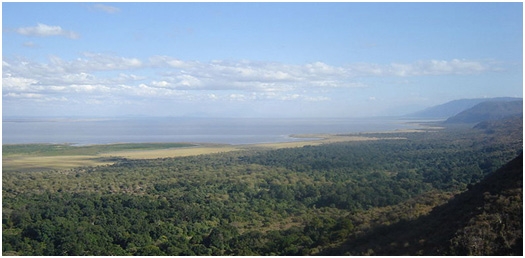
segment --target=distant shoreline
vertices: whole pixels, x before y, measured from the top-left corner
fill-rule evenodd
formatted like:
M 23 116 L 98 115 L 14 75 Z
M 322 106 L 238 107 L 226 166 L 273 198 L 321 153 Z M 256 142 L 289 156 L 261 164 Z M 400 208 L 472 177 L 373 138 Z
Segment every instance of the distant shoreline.
M 295 134 L 288 137 L 298 139 L 295 141 L 262 143 L 240 144 L 203 143 L 180 142 L 174 143 L 120 143 L 77 146 L 69 144 L 3 144 L 3 146 L 28 146 L 29 149 L 43 147 L 43 150 L 35 152 L 9 154 L 4 151 L 2 158 L 4 171 L 30 171 L 61 170 L 84 166 L 110 165 L 115 163 L 114 158 L 143 159 L 172 158 L 220 153 L 258 149 L 270 149 L 295 148 L 341 142 L 388 140 L 402 140 L 406 138 L 395 136 L 389 136 L 388 134 L 423 132 L 439 128 L 429 127 L 425 129 L 404 129 L 380 132 L 337 134 Z M 56 152 L 52 148 L 61 146 L 73 148 L 72 151 Z M 370 136 L 374 134 L 383 134 L 383 136 Z
M 285 143 L 306 142 L 312 142 L 325 140 L 340 136 L 361 136 L 371 134 L 382 134 L 399 133 L 420 132 L 430 130 L 441 130 L 445 127 L 436 125 L 436 122 L 440 122 L 443 120 L 416 120 L 412 121 L 403 121 L 402 124 L 406 124 L 415 127 L 410 129 L 397 129 L 381 131 L 367 131 L 359 132 L 337 133 L 295 133 L 287 135 L 268 135 L 268 137 L 279 137 L 269 141 L 233 143 L 231 143 L 208 141 L 126 141 L 104 142 L 81 143 L 79 142 L 33 142 L 7 143 L 2 142 L 2 146 L 25 145 L 65 145 L 82 147 L 85 146 L 95 146 L 133 144 L 161 144 L 165 143 L 174 144 L 190 144 L 198 146 L 203 145 L 224 145 L 239 146 L 262 145 L 281 144 Z M 79 122 L 92 121 L 111 121 L 109 120 L 94 120 L 74 120 Z M 227 137 L 237 137 L 234 135 L 224 135 Z M 242 135 L 245 136 L 258 136 L 256 135 Z M 50 122 L 49 120 L 47 121 L 40 121 L 43 122 Z M 217 138 L 221 136 L 213 136 Z
M 145 143 L 188 142 L 200 144 L 211 143 L 241 145 L 263 143 L 275 143 L 304 141 L 307 135 L 378 132 L 421 128 L 421 121 L 396 118 L 356 118 L 352 119 L 336 118 L 314 119 L 271 119 L 263 118 L 259 119 L 227 118 L 208 119 L 180 118 L 148 118 L 114 119 L 99 118 L 93 119 L 49 119 L 21 119 L 9 121 L 3 121 L 3 144 L 56 144 L 67 143 L 81 146 L 102 144 L 125 143 Z

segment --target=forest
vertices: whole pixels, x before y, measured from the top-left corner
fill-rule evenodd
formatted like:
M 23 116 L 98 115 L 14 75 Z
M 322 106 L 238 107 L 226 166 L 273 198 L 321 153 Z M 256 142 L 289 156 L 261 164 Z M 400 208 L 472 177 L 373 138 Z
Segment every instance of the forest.
M 478 126 L 455 126 L 418 132 L 399 132 L 367 134 L 380 140 L 340 142 L 295 148 L 268 149 L 260 148 L 185 157 L 149 159 L 128 159 L 114 156 L 112 164 L 59 170 L 37 171 L 5 171 L 2 176 L 2 255 L 282 255 L 379 255 L 398 254 L 385 246 L 395 247 L 402 238 L 415 237 L 415 223 L 474 188 L 522 152 L 522 119 L 518 122 L 485 124 Z M 521 185 L 502 194 L 486 194 L 485 200 L 494 199 L 509 210 L 487 209 L 470 228 L 458 228 L 438 251 L 435 246 L 422 244 L 403 249 L 406 255 L 519 255 L 522 227 L 519 215 L 522 199 Z M 492 239 L 505 239 L 496 241 L 487 240 L 494 245 L 477 245 L 474 251 L 467 232 L 478 230 L 475 226 L 491 220 L 491 214 L 505 217 L 506 228 L 499 228 Z M 400 231 L 397 240 L 372 237 Z M 419 243 L 432 241 L 428 235 L 418 236 Z

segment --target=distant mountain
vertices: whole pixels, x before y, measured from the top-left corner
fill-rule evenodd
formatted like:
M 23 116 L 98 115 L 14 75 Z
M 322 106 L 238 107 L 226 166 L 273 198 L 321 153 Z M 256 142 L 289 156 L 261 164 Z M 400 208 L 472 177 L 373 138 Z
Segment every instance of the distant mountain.
M 444 123 L 478 123 L 482 121 L 504 119 L 502 118 L 517 116 L 523 116 L 523 100 L 516 100 L 514 101 L 488 101 L 482 102 L 468 109 L 461 112 L 454 116 L 448 118 Z
M 405 115 L 405 117 L 417 118 L 430 119 L 445 119 L 449 117 L 453 116 L 480 103 L 488 101 L 513 101 L 522 100 L 522 98 L 499 97 L 497 98 L 487 98 L 465 99 L 455 100 L 439 105 L 435 106 L 413 113 Z

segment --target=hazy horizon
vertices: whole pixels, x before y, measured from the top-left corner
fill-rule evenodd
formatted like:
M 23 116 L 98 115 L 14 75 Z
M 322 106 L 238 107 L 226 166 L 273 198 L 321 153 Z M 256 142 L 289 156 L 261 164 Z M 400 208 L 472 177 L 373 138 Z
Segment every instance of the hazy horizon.
M 394 119 L 363 119 L 307 118 L 299 119 L 279 118 L 256 118 L 252 119 L 240 118 L 160 118 L 147 117 L 145 118 L 115 118 L 86 119 L 64 118 L 48 119 L 44 118 L 12 120 L 3 120 L 3 144 L 32 144 L 36 143 L 57 144 L 79 144 L 84 145 L 126 143 L 179 142 L 208 143 L 239 144 L 247 144 L 296 141 L 305 140 L 304 137 L 293 137 L 293 135 L 364 133 L 392 131 L 402 129 L 411 129 L 421 127 L 416 124 Z
M 166 117 L 291 117 L 304 118 L 331 117 L 372 117 L 399 116 L 458 99 L 523 96 L 523 3 L 81 3 L 2 3 L 2 109 L 3 117 L 112 117 L 135 116 Z
M 179 115 L 166 115 L 144 114 L 135 114 L 99 115 L 95 114 L 85 115 L 78 115 L 74 114 L 64 115 L 57 115 L 53 114 L 47 115 L 3 115 L 3 120 L 10 119 L 125 119 L 129 118 L 131 119 L 138 118 L 136 119 L 161 118 L 178 118 L 182 119 L 186 118 L 191 119 L 315 119 L 356 119 L 360 120 L 373 119 L 394 119 L 403 120 L 403 119 L 420 121 L 429 120 L 443 120 L 449 117 L 447 115 L 440 118 L 421 117 L 417 115 L 413 116 L 414 113 L 418 113 L 433 108 L 456 101 L 467 100 L 470 99 L 456 99 L 447 102 L 411 111 L 407 113 L 392 115 L 360 116 L 320 116 L 316 117 L 308 116 L 287 116 L 283 117 L 278 115 L 272 116 L 271 114 L 267 116 L 215 116 L 204 113 L 198 113 Z M 493 98 L 486 98 L 487 100 L 501 98 L 505 98 L 524 99 L 521 97 L 495 97 Z

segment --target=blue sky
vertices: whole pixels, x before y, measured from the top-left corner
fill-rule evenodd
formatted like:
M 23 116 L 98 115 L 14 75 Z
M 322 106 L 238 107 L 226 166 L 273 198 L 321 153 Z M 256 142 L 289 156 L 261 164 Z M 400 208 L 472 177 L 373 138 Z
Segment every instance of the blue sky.
M 2 116 L 109 116 L 132 115 L 167 116 L 270 117 L 349 117 L 399 115 L 460 98 L 498 97 L 502 96 L 523 97 L 523 3 L 111 3 L 4 3 L 2 7 Z

